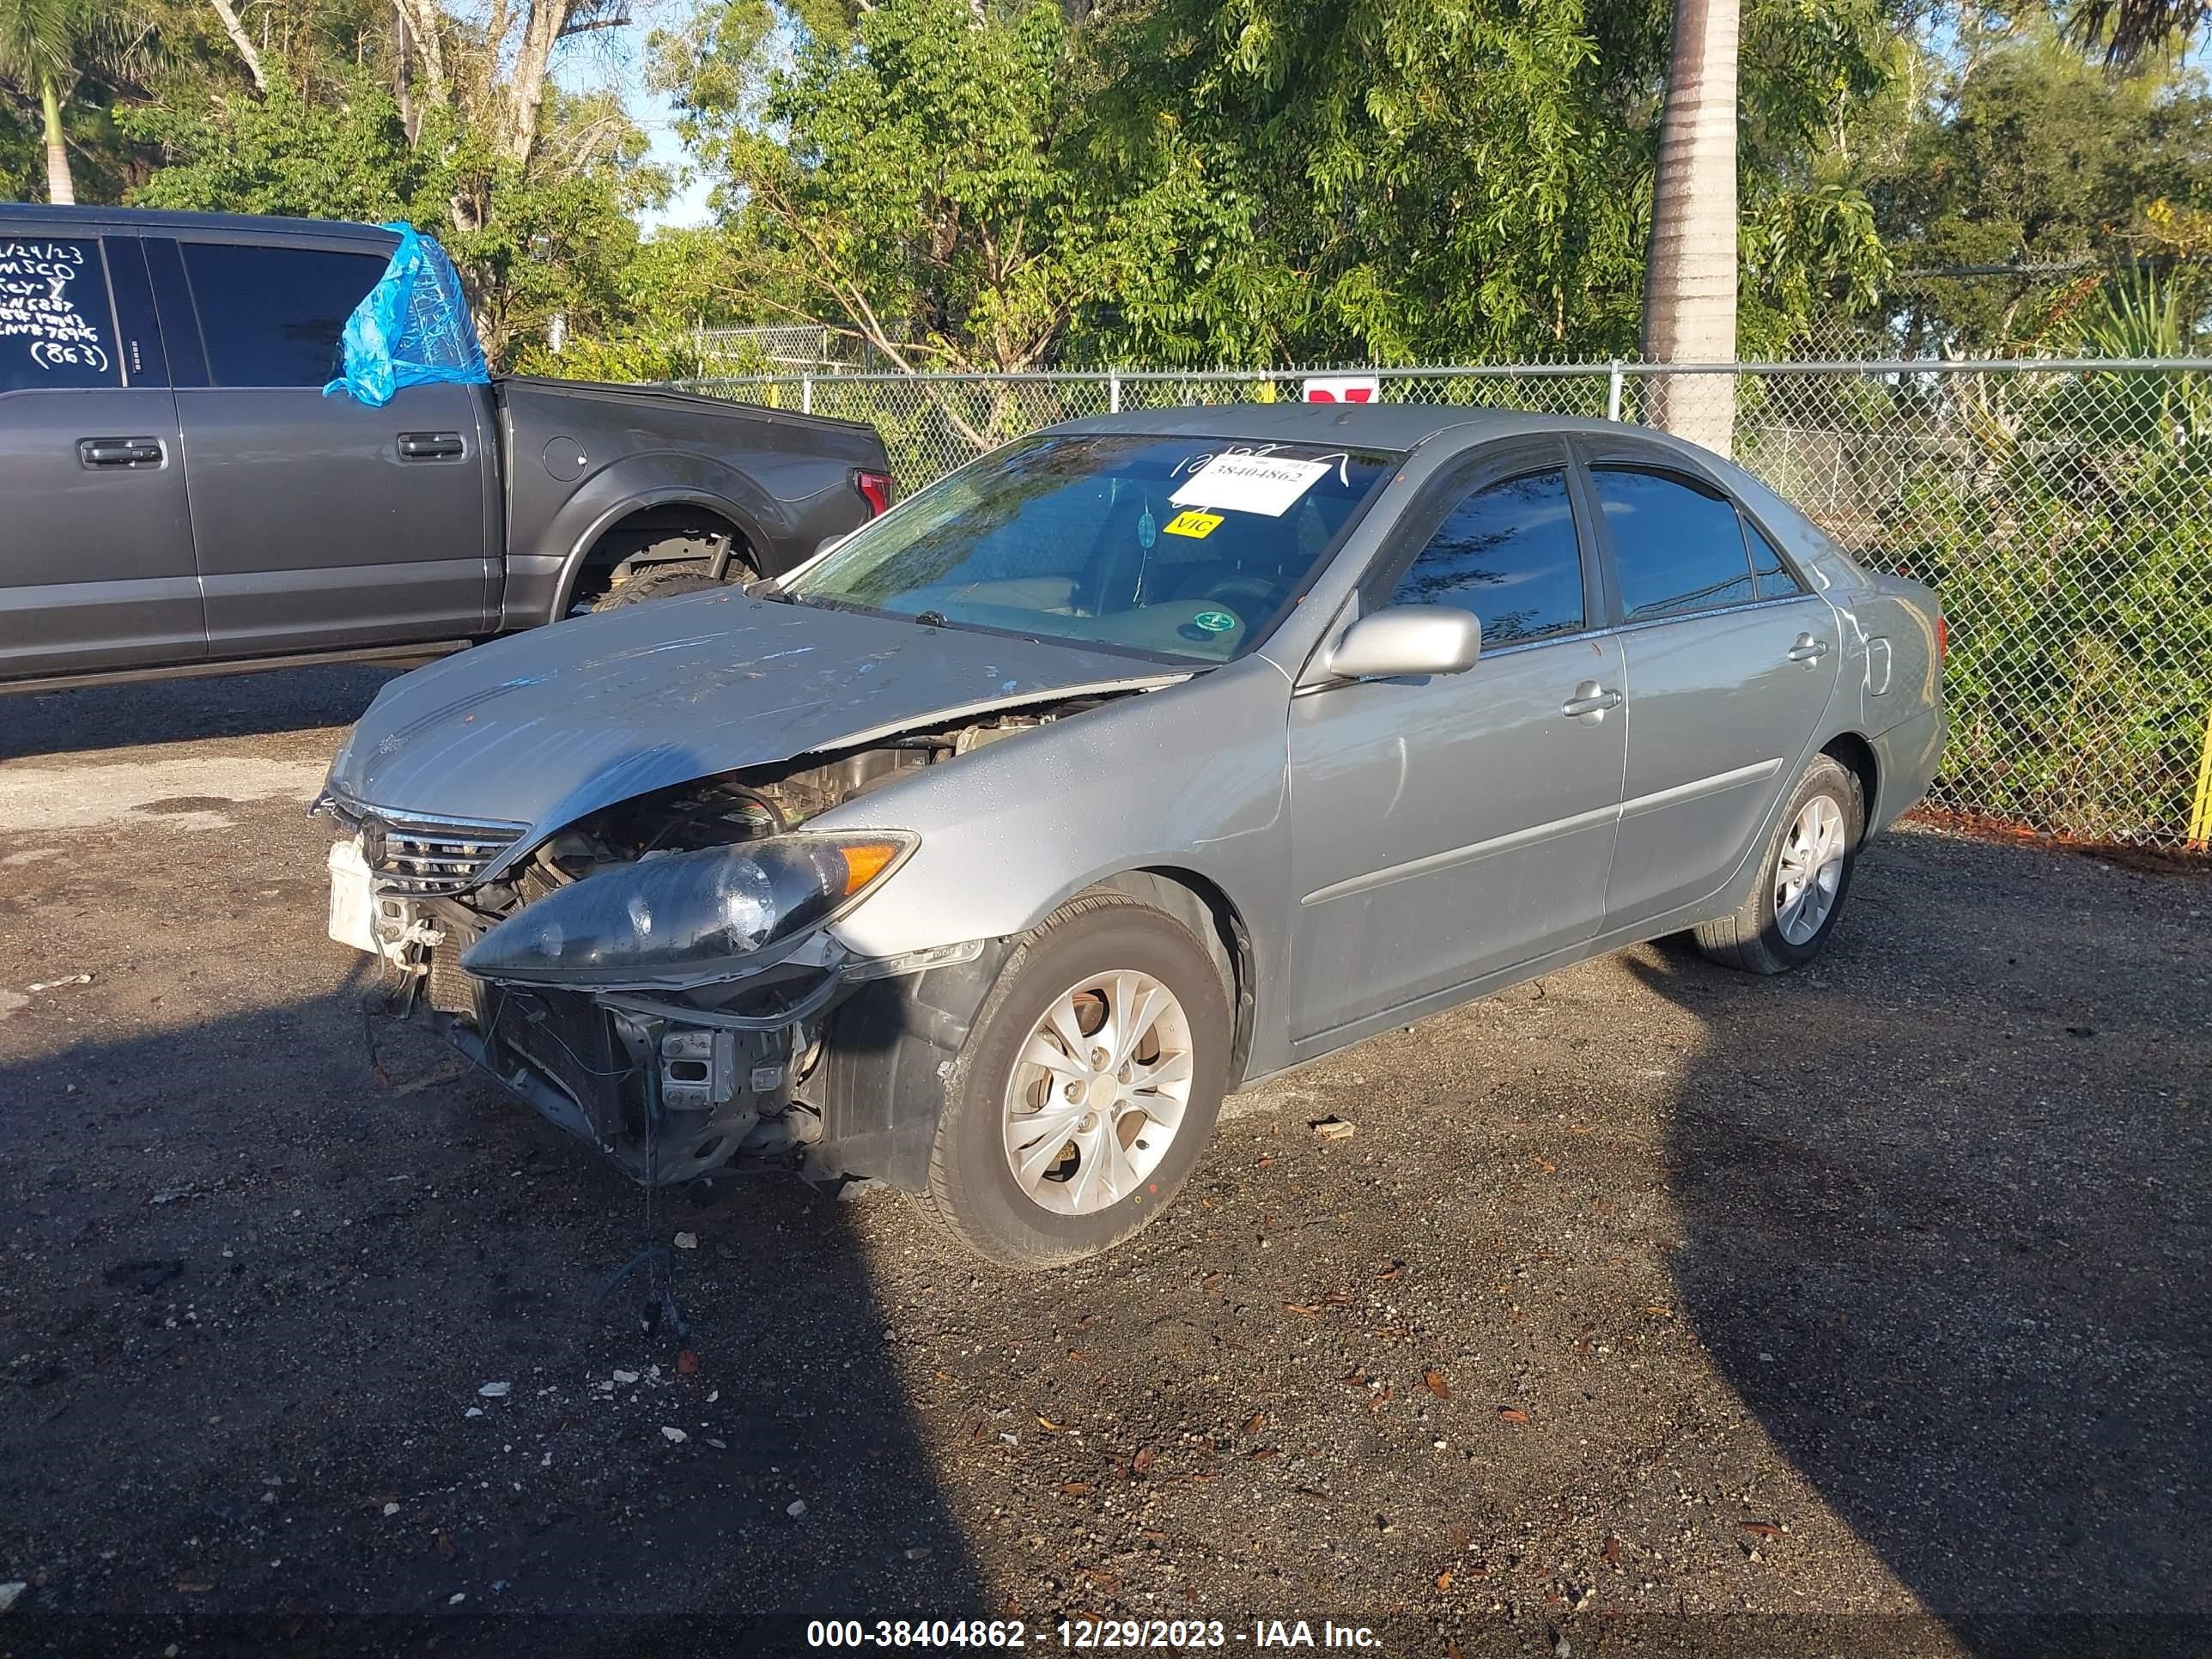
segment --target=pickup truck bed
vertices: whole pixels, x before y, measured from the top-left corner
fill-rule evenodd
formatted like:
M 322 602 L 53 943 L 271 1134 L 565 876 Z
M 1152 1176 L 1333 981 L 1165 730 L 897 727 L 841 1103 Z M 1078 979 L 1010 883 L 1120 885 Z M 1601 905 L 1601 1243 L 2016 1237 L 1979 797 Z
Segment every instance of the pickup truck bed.
M 867 427 L 646 387 L 509 378 L 485 386 L 411 386 L 377 409 L 320 389 L 336 373 L 343 319 L 380 275 L 396 238 L 374 227 L 254 218 L 0 205 L 0 691 L 150 674 L 229 672 L 313 659 L 416 655 L 559 619 L 578 610 L 716 581 L 780 574 L 888 503 L 888 468 L 881 440 Z

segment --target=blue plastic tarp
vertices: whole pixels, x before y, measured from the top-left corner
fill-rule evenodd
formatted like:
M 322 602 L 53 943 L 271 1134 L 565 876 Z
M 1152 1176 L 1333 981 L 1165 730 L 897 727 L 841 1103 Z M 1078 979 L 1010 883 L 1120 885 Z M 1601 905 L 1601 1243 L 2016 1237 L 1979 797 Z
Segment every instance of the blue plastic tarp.
M 343 331 L 344 373 L 323 388 L 325 396 L 345 392 L 368 405 L 382 406 L 402 387 L 422 384 L 485 384 L 489 380 L 489 367 L 476 337 L 461 283 L 447 256 L 434 240 L 422 235 L 408 224 L 385 225 L 401 238 L 384 275 L 350 314 Z

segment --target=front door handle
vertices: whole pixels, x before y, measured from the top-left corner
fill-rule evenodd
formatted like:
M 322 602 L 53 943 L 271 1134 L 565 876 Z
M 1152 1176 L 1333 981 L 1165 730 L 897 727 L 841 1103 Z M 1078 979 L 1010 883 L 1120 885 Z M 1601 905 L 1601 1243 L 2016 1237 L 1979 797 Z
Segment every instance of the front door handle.
M 79 441 L 77 447 L 82 465 L 93 468 L 126 468 L 159 465 L 165 459 L 165 448 L 160 441 L 150 438 L 89 438 Z
M 402 433 L 398 437 L 398 453 L 404 459 L 453 459 L 464 455 L 465 447 L 460 435 L 456 433 Z
M 1787 654 L 1787 660 L 1813 665 L 1830 651 L 1829 642 L 1818 639 L 1809 632 L 1801 634 Z
M 1561 706 L 1561 714 L 1566 717 L 1583 720 L 1585 723 L 1595 724 L 1601 720 L 1605 713 L 1619 706 L 1624 699 L 1620 691 L 1604 689 L 1596 680 L 1586 680 L 1577 686 L 1573 696 Z

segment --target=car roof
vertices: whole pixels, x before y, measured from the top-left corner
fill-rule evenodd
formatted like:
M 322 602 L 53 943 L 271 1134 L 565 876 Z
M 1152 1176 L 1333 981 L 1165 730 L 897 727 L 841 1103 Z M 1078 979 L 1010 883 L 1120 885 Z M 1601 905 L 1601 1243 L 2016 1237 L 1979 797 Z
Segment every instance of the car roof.
M 311 235 L 320 240 L 356 240 L 380 250 L 388 250 L 395 240 L 393 234 L 377 226 L 354 222 L 266 216 L 185 212 L 102 206 L 64 206 L 0 201 L 0 228 L 33 224 L 40 228 L 79 227 L 88 232 L 213 232 Z
M 1118 432 L 1336 444 L 1363 444 L 1386 450 L 1407 450 L 1446 433 L 1468 444 L 1511 436 L 1621 430 L 1613 423 L 1577 417 L 1466 405 L 1398 404 L 1358 405 L 1285 402 L 1131 410 L 1066 422 L 1048 428 L 1054 433 Z

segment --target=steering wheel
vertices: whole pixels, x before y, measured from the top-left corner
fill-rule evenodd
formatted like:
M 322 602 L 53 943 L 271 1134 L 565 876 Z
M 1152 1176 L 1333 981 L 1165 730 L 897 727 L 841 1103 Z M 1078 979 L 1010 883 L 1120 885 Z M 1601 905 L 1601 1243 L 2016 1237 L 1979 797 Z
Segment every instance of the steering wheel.
M 1263 577 L 1235 574 L 1210 584 L 1200 597 L 1244 611 L 1249 609 L 1250 618 L 1262 617 L 1272 613 L 1288 595 L 1283 586 Z M 1238 602 L 1249 600 L 1249 606 Z

